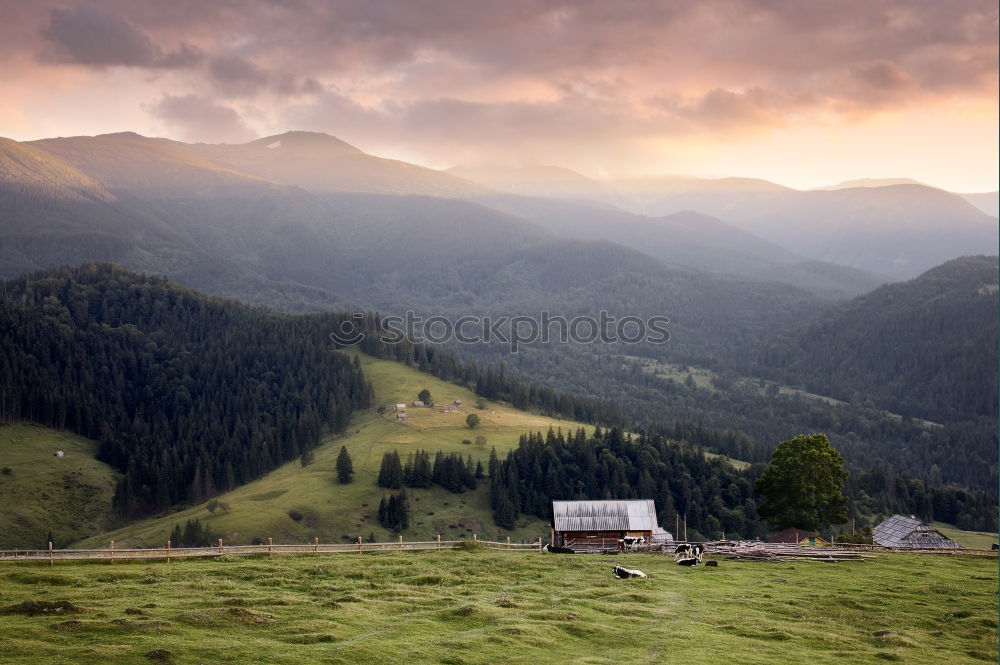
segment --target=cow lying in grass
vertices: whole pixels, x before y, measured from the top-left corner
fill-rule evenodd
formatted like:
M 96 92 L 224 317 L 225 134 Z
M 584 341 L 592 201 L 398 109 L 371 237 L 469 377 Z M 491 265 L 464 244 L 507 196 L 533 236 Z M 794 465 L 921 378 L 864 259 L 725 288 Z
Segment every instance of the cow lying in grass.
M 684 543 L 676 547 L 674 555 L 678 565 L 694 566 L 701 562 L 704 551 L 704 547 L 700 544 L 692 544 Z
M 617 577 L 622 579 L 633 578 L 647 578 L 646 574 L 638 570 L 628 569 L 621 566 L 614 566 L 614 573 Z

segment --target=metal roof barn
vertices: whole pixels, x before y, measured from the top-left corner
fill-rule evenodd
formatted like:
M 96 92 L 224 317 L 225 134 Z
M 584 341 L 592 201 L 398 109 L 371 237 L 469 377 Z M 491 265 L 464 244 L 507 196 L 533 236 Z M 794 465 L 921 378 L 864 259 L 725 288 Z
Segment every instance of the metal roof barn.
M 555 531 L 654 531 L 658 529 L 654 500 L 604 500 L 602 501 L 553 501 L 553 527 Z
M 946 537 L 933 527 L 915 518 L 896 514 L 875 527 L 873 531 L 873 537 L 876 544 L 889 547 L 943 549 L 957 549 L 961 547 L 958 543 Z

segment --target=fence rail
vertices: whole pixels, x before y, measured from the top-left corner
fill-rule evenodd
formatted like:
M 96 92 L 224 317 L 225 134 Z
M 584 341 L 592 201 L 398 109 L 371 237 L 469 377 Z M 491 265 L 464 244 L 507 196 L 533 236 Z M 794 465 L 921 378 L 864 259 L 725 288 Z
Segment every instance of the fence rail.
M 112 563 L 117 560 L 161 559 L 166 560 L 201 557 L 238 556 L 260 556 L 322 554 L 352 554 L 383 552 L 457 550 L 472 545 L 495 551 L 539 551 L 542 546 L 540 539 L 534 543 L 515 543 L 483 540 L 441 540 L 439 536 L 436 540 L 430 541 L 365 542 L 359 538 L 357 543 L 341 544 L 326 544 L 317 542 L 302 544 L 276 544 L 270 539 L 265 544 L 245 545 L 226 545 L 220 540 L 216 546 L 174 548 L 169 541 L 164 548 L 117 548 L 112 540 L 111 548 L 95 549 L 53 549 L 25 549 L 0 550 L 0 562 L 48 562 L 51 566 L 55 561 L 80 560 L 98 560 Z
M 893 547 L 869 544 L 841 543 L 831 543 L 827 545 L 804 545 L 796 543 L 771 543 L 756 541 L 710 541 L 703 543 L 706 553 L 716 554 L 750 550 L 767 551 L 834 552 L 848 550 L 867 552 L 954 555 L 997 557 L 999 551 L 968 548 L 940 548 L 942 549 Z

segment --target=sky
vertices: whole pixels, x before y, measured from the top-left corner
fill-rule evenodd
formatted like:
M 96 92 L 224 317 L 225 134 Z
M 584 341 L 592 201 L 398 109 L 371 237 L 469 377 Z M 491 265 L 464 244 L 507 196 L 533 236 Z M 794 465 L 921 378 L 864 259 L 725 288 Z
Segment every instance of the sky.
M 193 142 L 241 142 L 290 130 L 325 131 L 371 153 L 444 169 L 458 164 L 559 165 L 601 178 L 662 174 L 759 177 L 802 189 L 858 178 L 907 177 L 962 193 L 998 189 L 998 9 L 995 1 L 963 0 L 520 0 L 97 0 L 83 3 L 46 0 L 0 0 L 0 135 L 17 140 L 126 131 Z

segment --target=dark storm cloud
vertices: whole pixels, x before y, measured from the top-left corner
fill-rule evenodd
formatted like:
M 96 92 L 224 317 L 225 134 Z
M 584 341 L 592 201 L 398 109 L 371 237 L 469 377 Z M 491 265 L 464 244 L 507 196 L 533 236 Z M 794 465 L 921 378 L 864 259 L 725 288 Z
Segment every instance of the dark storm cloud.
M 202 53 L 190 46 L 167 52 L 158 44 L 196 43 L 209 55 L 207 76 L 223 94 L 249 95 L 275 89 L 281 82 L 367 76 L 392 71 L 399 95 L 434 96 L 450 92 L 427 88 L 427 84 L 460 86 L 474 79 L 539 78 L 556 85 L 579 76 L 614 76 L 627 85 L 652 85 L 659 76 L 667 86 L 703 77 L 702 93 L 715 88 L 759 86 L 794 93 L 811 86 L 823 95 L 848 94 L 836 84 L 874 62 L 898 70 L 925 92 L 983 85 L 984 77 L 996 77 L 997 4 L 981 0 L 942 2 L 927 0 L 844 0 L 824 3 L 793 0 L 632 0 L 517 0 L 444 3 L 439 0 L 258 0 L 213 2 L 134 0 L 106 0 L 97 4 L 53 8 L 42 32 L 50 44 L 49 57 L 88 66 L 175 67 L 194 66 Z
M 231 95 L 251 95 L 259 91 L 267 85 L 269 80 L 268 73 L 249 60 L 238 56 L 222 56 L 211 59 L 208 67 L 211 77 L 221 91 Z
M 92 5 L 81 5 L 74 7 L 52 9 L 48 24 L 41 32 L 48 42 L 48 48 L 43 52 L 43 56 L 56 62 L 95 67 L 121 66 L 145 68 L 169 68 L 190 67 L 198 63 L 202 56 L 198 50 L 184 43 L 178 50 L 166 53 L 144 33 L 123 17 Z
M 9 49 L 43 51 L 47 63 L 67 63 L 99 70 L 113 66 L 155 70 L 173 68 L 168 99 L 195 99 L 237 113 L 217 100 L 251 100 L 276 122 L 309 121 L 315 129 L 337 130 L 340 118 L 351 118 L 369 131 L 396 134 L 414 132 L 432 139 L 502 134 L 515 142 L 529 136 L 662 136 L 688 132 L 736 133 L 785 124 L 813 112 L 853 116 L 932 103 L 961 95 L 987 101 L 995 99 L 997 84 L 997 4 L 986 0 L 841 0 L 833 3 L 792 0 L 493 0 L 217 0 L 104 0 L 64 7 L 55 0 L 39 0 L 11 13 L 23 23 L 16 28 L 0 25 L 0 39 Z M 25 33 L 42 40 L 32 45 Z

